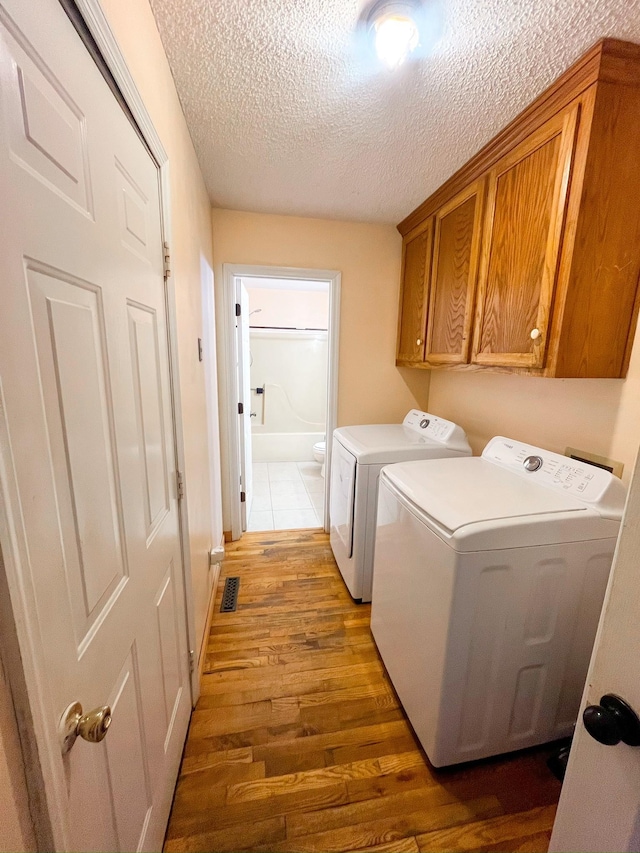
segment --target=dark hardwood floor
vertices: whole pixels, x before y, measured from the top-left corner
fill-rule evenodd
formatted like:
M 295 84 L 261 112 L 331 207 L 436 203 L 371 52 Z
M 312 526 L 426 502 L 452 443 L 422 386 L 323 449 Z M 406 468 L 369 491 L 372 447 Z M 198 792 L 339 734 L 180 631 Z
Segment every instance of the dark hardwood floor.
M 228 546 L 222 576 L 241 577 L 237 612 L 220 614 L 221 581 L 211 630 L 202 693 L 192 719 L 165 845 L 167 853 L 183 851 L 499 851 L 545 853 L 561 786 L 547 770 L 548 747 L 446 770 L 434 771 L 418 745 L 390 684 L 369 631 L 370 606 L 353 604 L 337 570 L 326 533 L 314 530 L 252 534 Z

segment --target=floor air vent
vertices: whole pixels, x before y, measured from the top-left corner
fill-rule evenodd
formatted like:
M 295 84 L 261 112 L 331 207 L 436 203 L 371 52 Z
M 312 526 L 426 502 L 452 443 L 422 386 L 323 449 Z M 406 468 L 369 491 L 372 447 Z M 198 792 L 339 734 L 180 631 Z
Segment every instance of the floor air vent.
M 237 600 L 240 582 L 240 577 L 228 577 L 225 581 L 220 612 L 235 612 L 237 607 Z

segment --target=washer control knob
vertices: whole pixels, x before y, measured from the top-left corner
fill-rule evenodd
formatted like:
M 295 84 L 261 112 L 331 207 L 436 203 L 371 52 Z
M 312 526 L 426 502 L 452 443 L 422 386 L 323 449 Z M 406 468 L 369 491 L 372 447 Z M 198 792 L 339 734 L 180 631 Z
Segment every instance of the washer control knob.
M 420 422 L 420 424 L 419 424 L 422 429 L 426 429 L 429 425 L 430 424 L 430 420 L 426 418 L 423 418 Z
M 541 457 L 533 455 L 526 457 L 523 463 L 524 468 L 528 471 L 532 472 L 536 471 L 542 467 L 543 461 Z

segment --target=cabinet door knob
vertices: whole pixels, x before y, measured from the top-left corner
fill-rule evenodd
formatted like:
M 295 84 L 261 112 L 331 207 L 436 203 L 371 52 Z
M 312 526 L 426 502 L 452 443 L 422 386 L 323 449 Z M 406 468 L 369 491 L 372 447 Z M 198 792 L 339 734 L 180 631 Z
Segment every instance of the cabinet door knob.
M 418 338 L 416 341 L 416 345 L 419 346 L 421 346 L 422 342 L 422 339 Z
M 530 338 L 535 341 L 536 340 L 540 337 L 541 333 L 539 329 L 538 328 L 534 328 L 530 333 Z

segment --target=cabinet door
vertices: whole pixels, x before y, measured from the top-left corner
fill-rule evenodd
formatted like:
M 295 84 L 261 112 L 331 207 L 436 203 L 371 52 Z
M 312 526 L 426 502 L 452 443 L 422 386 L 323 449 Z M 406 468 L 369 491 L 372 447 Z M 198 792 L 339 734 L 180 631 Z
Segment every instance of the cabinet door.
M 425 333 L 429 291 L 428 280 L 432 248 L 433 216 L 407 235 L 403 243 L 402 290 L 400 309 L 397 357 L 399 361 L 412 362 L 420 362 L 424 361 Z
M 425 358 L 430 364 L 451 364 L 468 362 L 471 338 L 475 292 L 481 243 L 482 214 L 484 189 L 484 180 L 480 180 L 463 191 L 435 214 L 435 226 Z
M 474 344 L 472 360 L 480 364 L 531 367 L 543 367 L 547 347 L 550 316 L 577 128 L 578 106 L 557 115 L 496 164 L 489 175 L 486 226 L 483 241 Z

